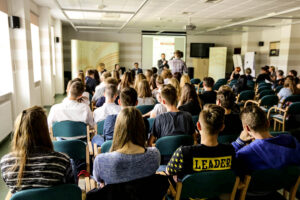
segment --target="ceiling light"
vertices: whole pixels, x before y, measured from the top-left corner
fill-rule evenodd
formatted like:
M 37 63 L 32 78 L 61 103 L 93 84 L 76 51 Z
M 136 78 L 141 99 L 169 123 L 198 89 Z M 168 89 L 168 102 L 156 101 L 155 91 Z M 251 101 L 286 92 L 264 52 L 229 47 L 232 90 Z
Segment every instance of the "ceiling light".
M 205 0 L 204 3 L 218 3 L 224 0 Z

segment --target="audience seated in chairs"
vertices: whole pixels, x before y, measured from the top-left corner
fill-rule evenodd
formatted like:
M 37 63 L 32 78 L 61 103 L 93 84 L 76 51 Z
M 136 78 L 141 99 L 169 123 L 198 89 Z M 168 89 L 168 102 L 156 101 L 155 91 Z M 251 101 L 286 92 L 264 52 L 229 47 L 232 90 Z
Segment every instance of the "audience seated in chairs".
M 269 72 L 269 67 L 267 66 L 265 66 L 261 68 L 261 71 L 256 80 L 256 83 L 263 82 L 265 82 L 267 80 L 269 82 L 271 82 L 271 80 Z
M 60 184 L 73 183 L 75 182 L 74 176 L 70 162 L 70 158 L 66 155 L 61 153 L 55 152 L 50 138 L 46 114 L 44 110 L 41 107 L 35 106 L 34 107 L 24 110 L 16 119 L 12 143 L 12 151 L 3 157 L 0 162 L 0 166 L 3 180 L 9 188 L 11 193 L 15 193 L 22 190 L 45 187 L 49 187 Z
M 96 180 L 96 181 L 102 185 L 121 183 L 149 176 L 155 173 L 160 164 L 160 152 L 154 147 L 145 147 L 146 138 L 144 134 L 140 134 L 145 132 L 145 125 L 141 113 L 134 107 L 126 107 L 120 112 L 116 120 L 114 135 L 110 153 L 106 153 L 100 154 L 95 158 L 93 172 L 93 176 Z
M 181 97 L 179 102 L 178 107 L 179 110 L 189 112 L 192 116 L 196 115 L 200 115 L 199 114 L 201 110 L 200 104 L 200 100 L 196 92 L 194 85 L 187 83 L 186 82 L 184 86 L 182 89 Z
M 233 92 L 237 95 L 243 91 L 248 90 L 247 82 L 247 78 L 246 75 L 241 75 L 238 79 L 236 84 L 234 84 L 232 90 L 233 88 Z
M 138 105 L 154 105 L 156 101 L 155 100 L 152 96 L 152 92 L 151 91 L 150 86 L 147 80 L 143 80 L 139 82 L 138 87 Z
M 134 87 L 134 78 L 132 77 L 132 73 L 130 72 L 125 72 L 122 77 L 121 80 L 120 84 L 118 86 L 118 90 L 120 91 L 125 88 L 128 87 Z
M 214 79 L 210 77 L 205 77 L 203 80 L 203 89 L 201 93 L 199 96 L 203 106 L 206 104 L 215 104 L 216 102 L 216 92 L 212 89 L 214 85 Z
M 97 144 L 97 146 L 101 146 L 104 141 L 111 140 L 113 139 L 115 124 L 117 116 L 117 114 L 111 114 L 113 115 L 108 115 L 105 119 L 103 133 L 103 137 L 99 135 L 95 135 L 92 139 L 92 143 L 95 144 Z M 136 106 L 138 102 L 137 97 L 137 93 L 133 88 L 127 87 L 129 88 L 125 88 L 121 91 L 120 96 L 119 102 L 118 102 L 122 109 L 129 106 Z
M 162 104 L 161 91 L 158 91 L 156 97 L 156 98 L 158 102 L 154 107 L 153 110 L 143 115 L 143 117 L 147 117 L 154 118 L 159 115 L 167 112 L 167 108 Z
M 241 67 L 240 69 L 240 67 L 236 67 L 232 73 L 230 77 L 229 82 L 232 80 L 238 80 L 240 76 Z
M 266 113 L 257 106 L 248 106 L 243 110 L 241 114 L 241 118 L 243 126 L 243 130 L 240 136 L 237 141 L 232 143 L 236 151 L 236 157 L 239 164 L 238 170 L 245 174 L 250 172 L 254 170 L 275 169 L 279 169 L 285 166 L 290 165 L 300 165 L 300 147 L 299 143 L 292 135 L 284 134 L 274 137 L 269 133 L 269 121 L 267 120 Z M 274 195 L 270 194 L 255 193 L 256 197 L 265 196 L 264 200 L 265 199 L 273 199 L 268 197 L 268 195 Z M 255 140 L 252 142 L 250 141 Z
M 224 121 L 225 127 L 219 134 L 220 135 L 239 135 L 243 129 L 241 119 L 240 121 L 239 113 L 232 112 L 232 110 L 234 106 L 235 96 L 231 89 L 226 87 L 222 87 L 218 90 L 217 95 L 217 97 L 216 104 L 224 108 L 225 110 L 225 117 Z
M 93 114 L 92 113 L 89 106 L 86 104 L 81 102 L 82 95 L 84 91 L 84 86 L 81 81 L 74 81 L 76 82 L 72 83 L 68 94 L 68 97 L 64 99 L 62 103 L 54 105 L 51 108 L 48 117 L 48 124 L 49 128 L 52 128 L 53 123 L 57 122 L 66 121 L 72 121 L 83 122 L 91 126 L 95 125 L 94 124 Z M 74 138 L 67 138 L 70 139 L 76 139 Z M 77 138 L 77 139 L 82 137 L 81 136 Z
M 176 89 L 170 85 L 165 85 L 161 92 L 162 100 L 162 104 L 166 107 L 168 112 L 156 116 L 151 132 L 151 135 L 148 141 L 148 145 L 151 147 L 155 140 L 156 139 L 166 136 L 173 135 L 186 134 L 195 136 L 195 130 L 194 125 L 191 114 L 187 112 L 178 110 L 176 106 L 177 94 Z
M 97 86 L 97 81 L 95 79 L 95 74 L 94 70 L 91 69 L 87 71 L 87 75 L 85 79 L 86 84 L 86 88 L 87 92 L 88 92 L 92 95 L 94 94 L 96 86 Z
M 197 123 L 197 127 L 200 132 L 201 136 L 201 144 L 197 145 L 179 147 L 173 155 L 167 166 L 166 174 L 174 176 L 173 177 L 176 183 L 178 179 L 182 179 L 186 175 L 196 173 L 200 173 L 203 171 L 230 170 L 234 167 L 235 152 L 233 146 L 224 144 L 219 144 L 217 140 L 219 132 L 224 129 L 224 116 L 225 112 L 223 108 L 219 106 L 215 105 L 206 105 L 200 114 L 199 119 Z
M 252 71 L 251 68 L 246 68 L 245 73 L 247 80 L 252 81 L 253 79 L 252 74 L 251 76 Z
M 181 77 L 180 82 L 180 88 L 182 89 L 184 87 L 185 83 L 187 83 L 191 84 L 191 81 L 189 75 L 185 74 L 184 73 Z
M 279 99 L 279 103 L 278 107 L 281 107 L 283 102 L 284 102 L 286 98 L 292 95 L 296 95 L 300 94 L 300 91 L 296 86 L 295 80 L 293 76 L 287 76 L 284 82 L 284 86 L 279 92 L 277 95 Z
M 120 112 L 121 108 L 120 106 L 115 104 L 115 99 L 116 99 L 118 95 L 117 90 L 117 86 L 114 84 L 107 84 L 105 88 L 105 102 L 102 107 L 97 108 L 94 112 L 94 119 L 95 123 L 99 122 L 105 119 L 108 115 L 117 114 Z
M 101 83 L 96 87 L 95 92 L 92 98 L 93 103 L 94 102 L 98 102 L 96 101 L 103 96 L 104 96 L 104 93 L 106 84 L 108 84 L 107 80 L 112 77 L 110 72 L 104 72 L 103 74 L 102 72 L 101 79 Z

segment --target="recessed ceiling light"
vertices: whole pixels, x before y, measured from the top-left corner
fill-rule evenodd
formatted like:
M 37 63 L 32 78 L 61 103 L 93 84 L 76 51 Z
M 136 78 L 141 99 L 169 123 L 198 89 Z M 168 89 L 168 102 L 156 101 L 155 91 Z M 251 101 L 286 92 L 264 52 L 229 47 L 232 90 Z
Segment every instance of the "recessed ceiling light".
M 218 3 L 224 0 L 205 0 L 204 4 L 205 3 Z
M 194 13 L 192 12 L 182 12 L 182 15 L 192 15 Z

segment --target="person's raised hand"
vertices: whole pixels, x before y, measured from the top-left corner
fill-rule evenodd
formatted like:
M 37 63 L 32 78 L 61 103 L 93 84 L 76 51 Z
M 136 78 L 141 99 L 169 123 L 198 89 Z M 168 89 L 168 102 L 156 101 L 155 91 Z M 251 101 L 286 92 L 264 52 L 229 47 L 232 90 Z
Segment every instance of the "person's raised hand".
M 254 140 L 253 136 L 250 135 L 248 131 L 244 130 L 243 130 L 240 135 L 240 139 L 245 142 L 251 141 L 253 138 Z

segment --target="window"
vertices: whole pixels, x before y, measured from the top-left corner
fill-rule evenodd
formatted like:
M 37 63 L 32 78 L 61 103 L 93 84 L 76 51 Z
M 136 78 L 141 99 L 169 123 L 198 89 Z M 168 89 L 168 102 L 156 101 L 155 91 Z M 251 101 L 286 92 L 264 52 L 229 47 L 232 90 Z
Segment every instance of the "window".
M 0 60 L 1 60 L 0 69 L 2 75 L 0 79 L 0 95 L 2 95 L 13 91 L 12 82 L 13 84 L 12 71 L 11 54 L 10 41 L 9 32 L 8 19 L 8 15 L 0 10 Z
M 50 34 L 51 39 L 51 43 L 52 57 L 52 63 L 53 71 L 53 75 L 56 75 L 56 64 L 55 60 L 56 62 L 55 53 L 55 47 L 54 38 L 55 40 L 54 36 L 55 38 L 54 33 L 54 28 L 55 27 L 51 26 L 51 36 Z
M 34 78 L 34 82 L 40 81 L 41 79 L 41 63 L 40 46 L 39 29 L 40 28 L 36 25 L 31 23 L 31 32 L 32 50 L 33 64 Z

